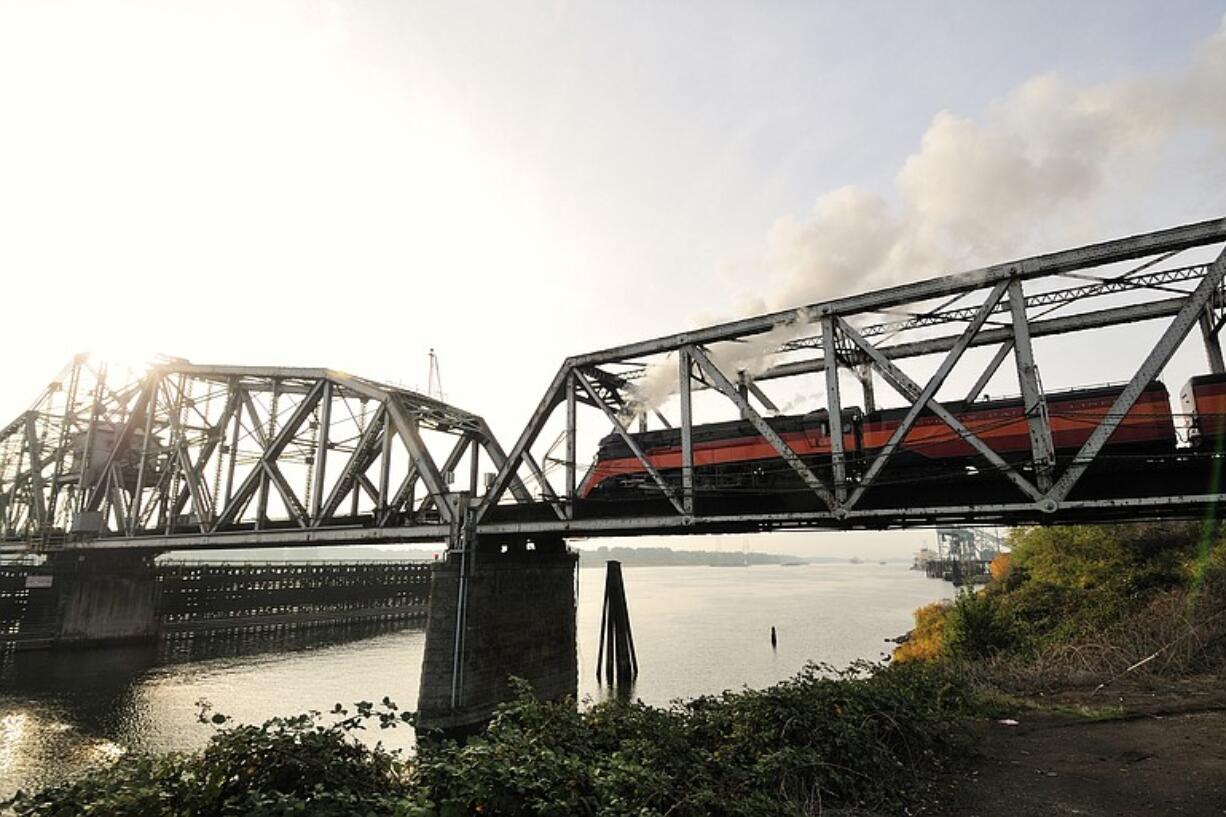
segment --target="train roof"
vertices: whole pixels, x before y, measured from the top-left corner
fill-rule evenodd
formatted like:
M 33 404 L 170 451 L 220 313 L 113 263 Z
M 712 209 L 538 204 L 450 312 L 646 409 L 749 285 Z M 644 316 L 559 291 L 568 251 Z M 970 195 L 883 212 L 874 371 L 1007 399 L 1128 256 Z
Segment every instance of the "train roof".
M 1226 383 L 1226 374 L 1205 374 L 1191 377 L 1187 382 L 1186 387 L 1194 387 L 1204 385 Z
M 757 436 L 759 432 L 749 420 L 740 419 L 713 423 L 694 424 L 692 431 L 693 442 L 697 443 L 714 440 Z M 824 422 L 828 414 L 827 409 L 819 409 L 800 415 L 776 415 L 763 418 L 771 428 L 780 433 L 797 432 Z M 671 428 L 642 432 L 631 432 L 630 436 L 642 447 L 680 446 L 680 428 Z M 603 455 L 631 453 L 618 433 L 614 432 L 601 439 L 599 446 Z M 847 407 L 843 409 L 844 420 L 853 420 L 861 415 L 860 407 Z
M 691 430 L 694 443 L 715 439 L 758 435 L 758 430 L 747 420 L 733 420 L 713 423 L 695 424 Z M 764 418 L 770 427 L 780 433 L 799 431 L 824 419 L 827 413 L 824 409 L 803 415 L 777 415 Z M 680 445 L 680 428 L 672 428 L 640 432 L 632 432 L 630 436 L 645 449 L 669 445 Z M 600 448 L 620 447 L 630 451 L 615 430 L 600 441 Z
M 954 414 L 970 411 L 987 411 L 1004 408 L 1009 408 L 1022 405 L 1021 395 L 1002 398 L 976 401 L 971 403 L 962 400 L 946 402 L 942 405 Z M 1057 400 L 1082 399 L 1118 395 L 1126 385 L 1120 384 L 1079 388 L 1046 393 L 1045 398 L 1049 403 Z M 900 419 L 909 411 L 909 407 L 882 409 L 864 416 L 865 422 Z M 1168 392 L 1162 381 L 1154 381 L 1146 387 L 1145 392 L 1160 392 L 1165 396 Z

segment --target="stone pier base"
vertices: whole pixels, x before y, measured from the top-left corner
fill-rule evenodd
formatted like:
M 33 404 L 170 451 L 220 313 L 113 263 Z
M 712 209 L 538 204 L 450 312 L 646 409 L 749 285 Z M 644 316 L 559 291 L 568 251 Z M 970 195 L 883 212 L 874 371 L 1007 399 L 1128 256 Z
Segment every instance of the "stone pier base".
M 156 613 L 157 583 L 152 557 L 143 553 L 109 552 L 89 553 L 57 552 L 28 579 L 30 620 L 42 622 L 50 642 L 56 645 L 80 645 L 152 639 L 158 636 L 158 619 Z
M 578 557 L 567 550 L 561 538 L 484 538 L 479 542 L 467 574 L 467 599 L 462 632 L 458 679 L 453 689 L 457 611 L 460 596 L 461 556 L 453 553 L 434 567 L 426 641 L 418 705 L 419 731 L 439 730 L 459 734 L 477 729 L 489 720 L 498 704 L 511 698 L 510 677 L 526 679 L 538 697 L 551 700 L 576 695 L 578 681 L 575 612 L 575 571 Z

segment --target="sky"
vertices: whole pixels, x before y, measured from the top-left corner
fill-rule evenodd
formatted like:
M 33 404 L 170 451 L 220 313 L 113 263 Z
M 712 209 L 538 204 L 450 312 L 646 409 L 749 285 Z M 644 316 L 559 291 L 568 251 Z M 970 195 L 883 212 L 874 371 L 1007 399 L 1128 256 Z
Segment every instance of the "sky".
M 994 261 L 1226 214 L 1226 3 L 819 3 L 238 2 L 0 1 L 0 270 L 6 346 L 0 418 L 19 413 L 76 351 L 134 360 L 162 352 L 200 362 L 325 366 L 424 389 L 429 348 L 437 350 L 448 400 L 484 416 L 509 448 L 564 357 L 733 317 Z M 930 533 L 788 537 L 788 552 L 896 554 Z M 1045 376 L 1072 386 L 1087 373 L 1054 367 Z

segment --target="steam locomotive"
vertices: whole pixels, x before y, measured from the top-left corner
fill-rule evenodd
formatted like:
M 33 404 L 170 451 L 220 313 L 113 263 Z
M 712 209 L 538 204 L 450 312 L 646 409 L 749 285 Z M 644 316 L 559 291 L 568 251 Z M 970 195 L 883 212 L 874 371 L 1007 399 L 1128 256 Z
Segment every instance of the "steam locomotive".
M 811 493 L 793 470 L 749 421 L 741 420 L 692 426 L 695 496 L 727 498 Z M 1003 477 L 940 418 L 926 409 L 905 435 L 868 496 L 896 490 L 937 499 L 956 486 L 961 491 L 969 485 L 989 486 L 976 500 L 997 498 L 992 481 L 1005 488 Z M 1168 391 L 1161 382 L 1150 383 L 1123 418 L 1102 451 L 1095 472 L 1107 467 L 1116 482 L 1177 452 L 1177 434 Z M 992 450 L 1022 471 L 1030 468 L 1031 440 L 1021 397 L 971 402 L 948 402 L 943 405 Z M 1047 393 L 1046 398 L 1057 467 L 1067 465 L 1109 411 L 1124 387 L 1108 386 Z M 580 497 L 594 501 L 634 500 L 661 494 L 657 485 L 620 435 L 614 434 L 601 439 L 596 460 L 580 485 Z M 1192 452 L 1220 451 L 1226 432 L 1226 375 L 1194 376 L 1181 392 L 1182 411 Z M 858 408 L 845 408 L 841 420 L 847 479 L 853 488 L 905 418 L 908 409 L 888 409 L 865 413 Z M 812 471 L 828 479 L 831 471 L 831 424 L 826 410 L 766 418 L 767 423 Z M 640 432 L 631 436 L 660 475 L 673 485 L 680 485 L 681 449 L 679 428 Z

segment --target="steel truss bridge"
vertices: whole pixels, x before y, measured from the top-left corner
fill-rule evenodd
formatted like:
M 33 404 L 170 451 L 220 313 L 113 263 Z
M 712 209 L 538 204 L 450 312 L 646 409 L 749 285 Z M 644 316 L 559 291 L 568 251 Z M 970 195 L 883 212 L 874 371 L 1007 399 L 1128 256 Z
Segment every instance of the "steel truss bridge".
M 754 531 L 789 528 L 863 528 L 1155 518 L 1202 518 L 1223 499 L 1216 477 L 1222 455 L 1184 447 L 1144 465 L 1148 478 L 1113 479 L 1105 445 L 1125 415 L 1192 333 L 1204 344 L 1208 372 L 1226 373 L 1218 338 L 1226 319 L 1226 219 L 1218 219 L 1025 259 L 639 342 L 565 359 L 511 449 L 501 447 L 483 418 L 409 390 L 325 369 L 198 365 L 168 358 L 138 376 L 122 378 L 84 357 L 74 360 L 26 411 L 0 430 L 0 539 L 8 550 L 139 548 L 161 550 L 356 543 L 448 541 L 455 548 L 474 537 L 551 537 Z M 1110 408 L 1072 459 L 1057 457 L 1033 339 L 1059 336 L 1059 357 L 1092 355 L 1087 341 L 1093 330 L 1144 322 L 1162 327 Z M 882 384 L 896 392 L 907 412 L 887 443 L 867 462 L 852 463 L 839 434 L 832 434 L 829 467 L 815 468 L 795 454 L 766 420 L 777 408 L 764 387 L 777 382 L 813 396 L 807 407 L 842 417 L 841 371 L 860 387 L 863 408 L 872 410 Z M 716 501 L 695 477 L 694 427 L 697 405 L 751 422 L 804 488 L 782 506 Z M 903 438 L 921 417 L 934 415 L 979 454 L 978 473 L 999 486 L 971 501 L 960 490 L 902 492 L 889 477 Z M 1026 461 L 1006 460 L 960 421 L 955 408 L 976 401 L 997 371 L 1011 371 L 1023 400 L 1032 451 Z M 631 502 L 594 502 L 580 497 L 580 435 L 617 434 L 643 466 L 641 498 Z M 666 474 L 655 468 L 631 431 L 650 422 L 679 430 L 680 468 Z M 994 350 L 987 363 L 958 370 L 971 388 L 951 396 L 950 374 L 975 346 Z M 926 357 L 931 375 L 918 379 L 903 367 Z M 648 399 L 663 381 L 668 399 Z M 1205 259 L 1188 263 L 1189 250 Z

